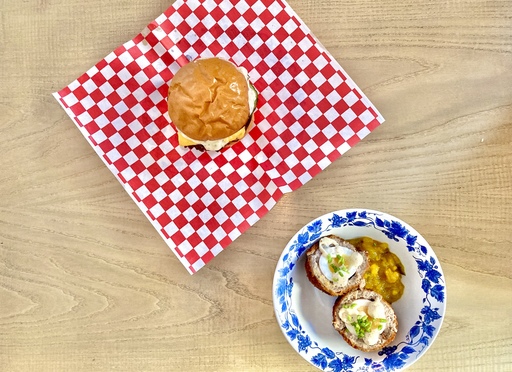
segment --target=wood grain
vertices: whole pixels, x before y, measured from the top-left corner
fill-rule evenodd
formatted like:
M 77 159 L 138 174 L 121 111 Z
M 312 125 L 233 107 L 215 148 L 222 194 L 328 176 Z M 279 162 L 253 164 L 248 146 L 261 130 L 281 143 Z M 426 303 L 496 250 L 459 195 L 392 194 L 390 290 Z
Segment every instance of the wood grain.
M 271 286 L 276 262 L 285 244 L 299 228 L 317 216 L 336 209 L 363 207 L 384 211 L 405 220 L 427 238 L 441 262 L 447 279 L 448 307 L 442 330 L 429 352 L 409 369 L 413 371 L 512 371 L 512 249 L 512 1 L 438 0 L 288 1 L 296 11 L 386 117 L 386 123 L 298 191 L 284 196 L 275 208 L 196 275 L 190 277 L 50 94 L 73 80 L 117 46 L 134 36 L 171 4 L 167 1 L 136 2 L 124 0 L 79 2 L 75 0 L 0 0 L 0 371 L 312 371 L 316 370 L 291 349 L 276 323 L 273 312 Z

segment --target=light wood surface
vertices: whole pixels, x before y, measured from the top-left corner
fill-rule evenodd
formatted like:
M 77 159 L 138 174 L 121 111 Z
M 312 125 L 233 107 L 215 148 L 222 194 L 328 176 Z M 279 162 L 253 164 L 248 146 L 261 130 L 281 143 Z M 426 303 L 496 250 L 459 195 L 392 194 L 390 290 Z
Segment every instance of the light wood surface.
M 296 11 L 380 110 L 387 122 L 297 192 L 283 196 L 278 205 L 196 275 L 189 275 L 50 94 L 66 85 L 123 42 L 128 41 L 169 6 L 171 1 L 0 0 L 0 371 L 316 371 L 293 350 L 281 333 L 273 314 L 271 282 L 278 257 L 293 234 L 313 218 L 333 210 L 356 207 L 381 210 L 407 221 L 429 241 L 441 262 L 447 281 L 448 305 L 444 324 L 432 348 L 409 370 L 414 371 L 511 371 L 512 363 L 512 1 L 457 0 L 453 1 L 368 0 L 352 1 L 288 0 Z

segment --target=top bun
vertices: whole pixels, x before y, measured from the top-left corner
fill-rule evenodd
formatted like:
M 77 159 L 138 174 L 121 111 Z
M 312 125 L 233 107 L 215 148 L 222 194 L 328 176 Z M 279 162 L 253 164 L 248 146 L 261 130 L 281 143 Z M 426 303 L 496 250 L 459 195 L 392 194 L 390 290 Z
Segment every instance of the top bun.
M 236 66 L 230 62 L 219 58 L 206 58 L 193 61 L 185 65 L 176 73 L 171 82 L 168 93 L 168 109 L 170 118 L 178 130 L 190 138 L 201 141 L 219 140 L 233 135 L 247 124 L 250 118 L 248 83 L 244 74 L 240 72 Z

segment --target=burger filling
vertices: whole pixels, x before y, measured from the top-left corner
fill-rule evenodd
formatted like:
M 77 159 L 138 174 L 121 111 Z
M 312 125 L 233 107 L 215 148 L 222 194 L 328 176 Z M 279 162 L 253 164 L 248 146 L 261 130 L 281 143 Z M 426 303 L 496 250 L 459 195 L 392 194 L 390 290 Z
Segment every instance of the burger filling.
M 338 313 L 339 317 L 343 321 L 346 328 L 349 333 L 364 341 L 368 345 L 375 345 L 378 341 L 380 336 L 386 328 L 387 324 L 386 315 L 384 306 L 380 300 L 373 301 L 364 299 L 359 299 L 354 301 L 350 304 L 344 304 Z
M 250 116 L 247 124 L 235 133 L 228 137 L 216 140 L 208 140 L 204 141 L 192 139 L 179 130 L 178 131 L 178 141 L 181 146 L 196 146 L 201 145 L 207 150 L 214 151 L 218 151 L 228 144 L 241 139 L 245 136 L 245 134 L 257 105 L 258 93 L 254 86 L 250 82 L 248 73 L 246 69 L 242 67 L 238 67 L 239 71 L 245 76 L 249 88 L 248 95 Z

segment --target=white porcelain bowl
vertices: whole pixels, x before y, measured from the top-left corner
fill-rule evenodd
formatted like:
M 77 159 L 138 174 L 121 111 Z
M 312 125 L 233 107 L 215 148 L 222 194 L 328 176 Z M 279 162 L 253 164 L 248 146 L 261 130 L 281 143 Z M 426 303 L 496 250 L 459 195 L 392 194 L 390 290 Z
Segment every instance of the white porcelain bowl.
M 277 264 L 273 284 L 273 300 L 276 318 L 283 333 L 293 348 L 309 362 L 323 371 L 398 371 L 408 367 L 421 357 L 433 343 L 441 327 L 446 307 L 446 290 L 444 276 L 439 262 L 431 247 L 419 233 L 406 223 L 388 214 L 372 210 L 352 209 L 333 212 L 315 219 L 299 230 L 286 246 Z M 332 309 L 336 297 L 330 296 L 315 288 L 306 277 L 305 268 L 305 252 L 318 238 L 331 234 L 337 235 L 345 239 L 367 236 L 379 241 L 388 243 L 390 250 L 399 257 L 405 268 L 406 275 L 401 278 L 405 288 L 402 298 L 392 304 L 398 319 L 398 332 L 394 342 L 379 352 L 367 353 L 351 348 L 334 329 L 332 325 Z

